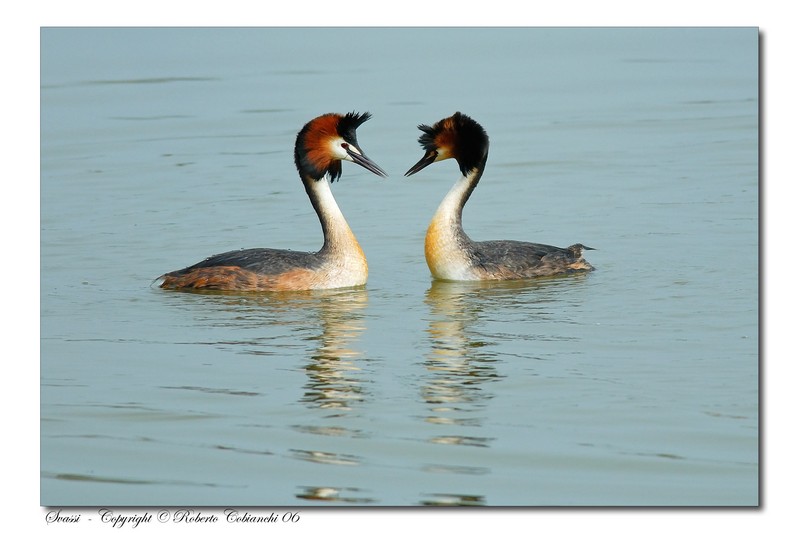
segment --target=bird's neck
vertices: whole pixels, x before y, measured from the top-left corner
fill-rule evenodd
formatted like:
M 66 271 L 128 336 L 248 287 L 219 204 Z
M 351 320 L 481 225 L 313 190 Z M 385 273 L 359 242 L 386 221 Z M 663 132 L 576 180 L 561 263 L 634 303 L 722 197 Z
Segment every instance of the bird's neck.
M 472 241 L 465 233 L 462 226 L 462 215 L 463 207 L 478 183 L 483 171 L 482 167 L 468 172 L 465 176 L 461 175 L 443 199 L 433 217 L 427 231 L 425 241 L 425 256 L 431 271 L 436 278 L 445 279 L 464 279 L 470 263 L 469 251 L 472 246 Z
M 481 166 L 470 171 L 465 175 L 460 176 L 440 203 L 431 222 L 431 229 L 434 224 L 440 226 L 442 230 L 446 229 L 455 233 L 463 233 L 462 222 L 462 212 L 465 205 L 478 183 L 485 167 Z
M 341 256 L 352 256 L 365 259 L 364 254 L 354 234 L 350 228 L 332 193 L 329 182 L 326 177 L 316 180 L 305 177 L 303 181 L 308 195 L 321 223 L 324 239 L 324 243 L 319 253 Z

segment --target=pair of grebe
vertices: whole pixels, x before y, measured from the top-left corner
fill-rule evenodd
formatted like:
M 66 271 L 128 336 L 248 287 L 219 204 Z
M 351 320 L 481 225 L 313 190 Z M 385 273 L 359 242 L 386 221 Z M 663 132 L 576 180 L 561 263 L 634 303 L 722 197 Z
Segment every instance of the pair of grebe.
M 323 246 L 317 253 L 263 248 L 232 251 L 210 257 L 192 266 L 163 275 L 161 287 L 168 289 L 201 289 L 231 291 L 271 291 L 325 289 L 365 285 L 368 273 L 366 257 L 333 197 L 329 184 L 341 178 L 343 160 L 353 162 L 380 176 L 388 175 L 364 153 L 357 143 L 356 129 L 372 116 L 368 113 L 352 113 L 342 114 L 326 114 L 309 121 L 297 135 L 294 157 L 300 177 L 321 224 L 324 238 Z M 415 174 L 432 163 L 452 158 L 457 161 L 461 174 L 438 208 L 428 228 L 425 241 L 425 257 L 432 275 L 438 280 L 511 280 L 589 271 L 594 269 L 582 256 L 582 251 L 592 249 L 579 243 L 565 248 L 548 245 L 506 240 L 474 242 L 468 237 L 462 228 L 462 209 L 484 173 L 490 144 L 486 132 L 476 121 L 459 112 L 430 126 L 421 125 L 419 142 L 425 151 L 424 157 L 406 172 L 406 177 Z

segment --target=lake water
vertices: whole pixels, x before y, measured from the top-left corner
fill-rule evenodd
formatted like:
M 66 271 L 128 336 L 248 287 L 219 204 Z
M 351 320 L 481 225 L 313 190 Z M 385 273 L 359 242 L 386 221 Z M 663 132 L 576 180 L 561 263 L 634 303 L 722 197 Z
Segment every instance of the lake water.
M 439 506 L 753 506 L 759 504 L 758 153 L 758 29 L 45 29 L 41 35 L 41 504 L 47 506 Z M 358 130 L 361 148 L 391 175 L 383 180 L 349 163 L 333 192 L 369 259 L 370 280 L 364 289 L 269 295 L 213 295 L 162 291 L 153 279 L 216 253 L 250 246 L 318 250 L 322 235 L 293 165 L 293 139 L 303 123 L 320 114 L 355 110 L 375 115 Z M 469 114 L 486 128 L 492 141 L 487 171 L 464 211 L 464 227 L 473 239 L 517 239 L 565 246 L 579 241 L 596 249 L 585 254 L 597 270 L 587 275 L 508 283 L 433 283 L 423 257 L 424 232 L 434 210 L 458 174 L 454 161 L 439 163 L 408 179 L 402 174 L 421 157 L 416 125 L 432 123 L 457 111 Z

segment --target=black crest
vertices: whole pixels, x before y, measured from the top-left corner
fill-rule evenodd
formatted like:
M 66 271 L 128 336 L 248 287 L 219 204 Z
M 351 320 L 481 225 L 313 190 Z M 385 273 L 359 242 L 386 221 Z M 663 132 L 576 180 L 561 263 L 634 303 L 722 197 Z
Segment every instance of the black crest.
M 423 132 L 418 141 L 424 150 L 426 152 L 435 151 L 437 148 L 435 141 L 436 133 L 442 122 L 438 122 L 433 127 L 425 125 L 419 125 L 417 128 Z
M 348 142 L 358 146 L 356 132 L 357 128 L 372 117 L 370 112 L 358 113 L 353 111 L 344 115 L 339 122 L 337 129 L 339 135 Z

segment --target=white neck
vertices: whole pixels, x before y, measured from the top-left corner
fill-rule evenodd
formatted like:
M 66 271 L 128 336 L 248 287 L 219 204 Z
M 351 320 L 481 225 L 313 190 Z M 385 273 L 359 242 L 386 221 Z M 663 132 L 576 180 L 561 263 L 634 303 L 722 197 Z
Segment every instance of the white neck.
M 462 224 L 461 220 L 462 216 L 462 210 L 466 200 L 465 198 L 471 188 L 472 174 L 465 176 L 460 176 L 445 196 L 439 205 L 434 216 L 434 220 L 454 229 L 461 228 Z
M 428 228 L 425 241 L 425 256 L 429 267 L 434 277 L 441 279 L 471 279 L 471 262 L 467 252 L 471 245 L 471 241 L 462 229 L 462 210 L 464 205 L 475 185 L 475 178 L 480 176 L 475 173 L 470 173 L 465 176 L 460 176 L 440 204 Z
M 325 177 L 321 179 L 312 181 L 308 191 L 320 220 L 324 235 L 324 242 L 323 249 L 335 253 L 348 253 L 357 250 L 357 254 L 363 255 L 360 247 L 333 195 L 328 179 Z

